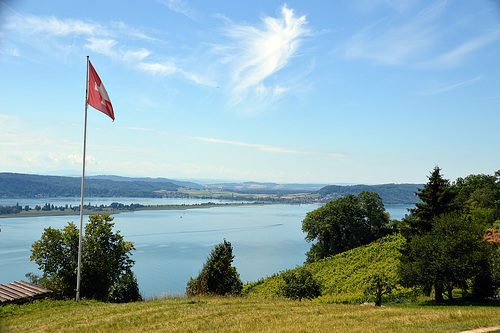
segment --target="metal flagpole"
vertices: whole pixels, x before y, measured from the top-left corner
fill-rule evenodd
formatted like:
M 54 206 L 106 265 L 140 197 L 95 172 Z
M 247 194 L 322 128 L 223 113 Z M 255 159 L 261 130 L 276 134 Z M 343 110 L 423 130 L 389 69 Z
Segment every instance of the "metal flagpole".
M 87 56 L 87 64 L 86 83 L 85 106 L 84 134 L 83 147 L 83 168 L 82 173 L 81 194 L 80 217 L 79 243 L 78 254 L 77 282 L 76 289 L 76 302 L 80 302 L 81 270 L 82 244 L 83 217 L 84 192 L 85 176 L 85 169 L 86 147 L 86 142 L 87 120 L 87 109 L 88 105 L 87 100 L 88 96 L 88 92 L 89 60 L 89 56 Z

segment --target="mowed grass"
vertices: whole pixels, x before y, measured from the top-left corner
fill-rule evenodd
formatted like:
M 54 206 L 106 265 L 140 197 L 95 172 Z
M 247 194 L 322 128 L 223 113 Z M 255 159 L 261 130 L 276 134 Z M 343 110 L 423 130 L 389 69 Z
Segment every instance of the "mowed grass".
M 417 306 L 413 305 L 380 307 L 356 305 L 330 304 L 305 301 L 301 302 L 282 299 L 270 299 L 239 297 L 207 297 L 179 298 L 123 304 L 112 304 L 85 300 L 79 303 L 72 301 L 42 301 L 27 305 L 17 306 L 9 305 L 0 310 L 0 331 L 5 332 L 457 332 L 482 327 L 500 326 L 500 307 L 488 306 Z

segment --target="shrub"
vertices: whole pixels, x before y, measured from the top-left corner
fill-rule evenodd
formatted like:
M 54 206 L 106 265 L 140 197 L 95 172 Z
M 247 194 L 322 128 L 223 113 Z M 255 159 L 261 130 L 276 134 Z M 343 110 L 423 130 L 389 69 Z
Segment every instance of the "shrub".
M 299 268 L 297 269 L 288 271 L 282 274 L 283 282 L 282 286 L 280 288 L 280 294 L 285 297 L 293 299 L 299 299 L 300 302 L 304 298 L 308 299 L 312 299 L 317 297 L 321 295 L 321 286 L 317 280 L 313 276 L 310 271 L 304 268 Z
M 210 256 L 196 279 L 190 278 L 187 284 L 186 292 L 188 296 L 200 295 L 207 294 L 226 295 L 230 294 L 237 295 L 241 293 L 243 285 L 237 272 L 235 267 L 230 266 L 235 256 L 232 253 L 232 244 L 224 239 L 223 243 L 218 244 L 211 252 Z

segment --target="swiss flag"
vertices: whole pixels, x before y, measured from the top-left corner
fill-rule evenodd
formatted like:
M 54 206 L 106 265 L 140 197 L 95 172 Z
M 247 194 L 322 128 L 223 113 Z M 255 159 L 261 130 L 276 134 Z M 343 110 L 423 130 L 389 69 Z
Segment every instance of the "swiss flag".
M 110 117 L 114 121 L 115 119 L 112 105 L 106 90 L 94 68 L 89 60 L 89 79 L 88 96 L 87 103 L 96 109 L 102 112 Z

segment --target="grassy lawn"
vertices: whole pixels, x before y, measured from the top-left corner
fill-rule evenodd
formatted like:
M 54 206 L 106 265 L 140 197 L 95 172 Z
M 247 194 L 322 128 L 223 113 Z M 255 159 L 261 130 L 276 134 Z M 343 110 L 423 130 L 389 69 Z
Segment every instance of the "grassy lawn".
M 305 301 L 301 302 L 287 300 L 238 297 L 198 297 L 194 298 L 176 298 L 124 304 L 113 304 L 88 301 L 77 303 L 73 301 L 43 301 L 21 306 L 8 305 L 0 309 L 0 332 L 7 332 L 196 332 L 200 331 L 227 332 L 410 332 L 458 332 L 475 328 L 496 326 L 500 325 L 500 307 L 488 306 L 420 306 L 415 305 L 375 307 L 371 306 L 332 304 Z

